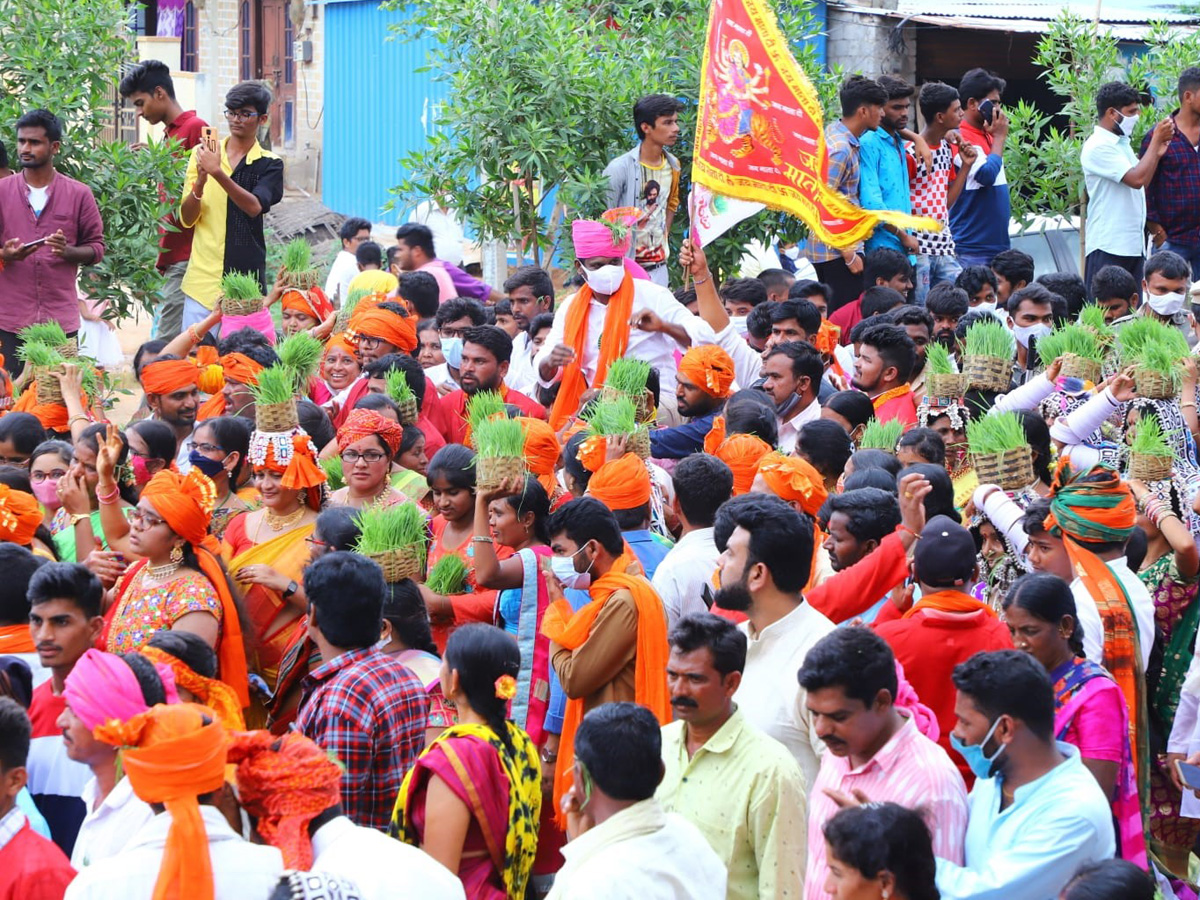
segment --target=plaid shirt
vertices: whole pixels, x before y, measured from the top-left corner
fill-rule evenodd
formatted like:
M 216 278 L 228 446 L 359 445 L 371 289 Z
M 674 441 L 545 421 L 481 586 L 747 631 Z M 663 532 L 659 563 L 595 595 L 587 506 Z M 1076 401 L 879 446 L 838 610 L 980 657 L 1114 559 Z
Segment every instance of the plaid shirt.
M 825 135 L 828 163 L 828 182 L 830 186 L 847 197 L 858 206 L 859 202 L 860 162 L 860 140 L 839 119 L 826 126 Z M 823 263 L 842 258 L 843 251 L 810 239 L 805 254 L 813 263 Z M 854 246 L 855 251 L 862 248 L 860 244 Z
M 324 749 L 335 753 L 345 768 L 342 781 L 342 798 L 346 815 L 357 825 L 386 831 L 403 778 L 419 754 L 429 707 L 426 691 L 416 676 L 399 662 L 373 647 L 349 651 L 320 666 L 304 679 L 296 728 Z
M 1166 232 L 1168 241 L 1190 247 L 1200 246 L 1200 157 L 1186 136 L 1177 128 L 1165 155 L 1161 158 L 1153 177 L 1146 189 L 1147 219 L 1162 226 Z M 1146 153 L 1152 134 L 1148 131 L 1141 146 L 1141 156 Z M 1172 112 L 1172 121 L 1179 110 Z

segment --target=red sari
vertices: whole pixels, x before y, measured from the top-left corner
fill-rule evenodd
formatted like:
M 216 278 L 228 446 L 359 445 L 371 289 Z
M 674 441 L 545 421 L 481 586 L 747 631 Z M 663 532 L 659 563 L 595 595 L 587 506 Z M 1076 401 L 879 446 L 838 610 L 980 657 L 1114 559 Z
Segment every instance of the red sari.
M 447 596 L 453 608 L 454 619 L 452 624 L 432 624 L 431 631 L 440 655 L 445 653 L 446 640 L 456 627 L 471 622 L 481 622 L 495 625 L 497 591 L 477 588 L 475 580 L 474 551 L 473 533 L 458 547 L 448 547 L 444 542 L 444 534 L 447 524 L 443 516 L 437 514 L 430 523 L 432 535 L 427 562 L 427 572 L 442 558 L 449 555 L 457 555 L 468 567 L 466 592 Z M 512 550 L 497 544 L 494 548 L 498 560 L 506 559 L 512 555 Z

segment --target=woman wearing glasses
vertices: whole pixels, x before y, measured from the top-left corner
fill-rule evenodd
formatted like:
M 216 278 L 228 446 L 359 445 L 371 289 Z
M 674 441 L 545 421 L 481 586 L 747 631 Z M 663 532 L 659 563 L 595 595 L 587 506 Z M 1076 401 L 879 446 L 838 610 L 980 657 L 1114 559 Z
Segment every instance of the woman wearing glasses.
M 207 420 L 196 427 L 189 459 L 191 466 L 197 468 L 212 480 L 216 489 L 217 497 L 209 532 L 219 541 L 223 538 L 231 520 L 242 512 L 257 509 L 260 504 L 255 491 L 253 503 L 238 495 L 237 484 L 246 465 L 251 432 L 249 420 L 235 416 L 223 416 Z
M 337 446 L 342 461 L 345 486 L 333 493 L 329 502 L 335 506 L 347 506 L 359 509 L 374 505 L 390 506 L 410 499 L 391 485 L 392 462 L 401 448 L 404 430 L 394 421 L 373 410 L 355 408 L 337 432 Z

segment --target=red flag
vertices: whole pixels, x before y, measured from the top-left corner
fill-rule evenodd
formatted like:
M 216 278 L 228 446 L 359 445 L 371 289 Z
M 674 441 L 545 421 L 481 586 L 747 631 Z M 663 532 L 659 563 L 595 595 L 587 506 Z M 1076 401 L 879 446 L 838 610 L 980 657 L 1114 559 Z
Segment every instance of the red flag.
M 828 163 L 820 103 L 814 86 L 792 56 L 767 0 L 712 0 L 702 69 L 692 180 L 721 195 L 780 209 L 806 222 L 816 240 L 837 247 L 848 247 L 866 238 L 881 221 L 907 228 L 939 230 L 942 226 L 934 220 L 896 212 L 863 210 L 828 185 Z

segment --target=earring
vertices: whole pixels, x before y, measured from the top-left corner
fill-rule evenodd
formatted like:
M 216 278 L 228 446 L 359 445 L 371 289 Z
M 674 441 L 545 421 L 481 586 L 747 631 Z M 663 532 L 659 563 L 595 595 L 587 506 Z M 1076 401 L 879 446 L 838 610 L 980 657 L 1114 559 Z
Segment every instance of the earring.
M 882 900 L 889 900 L 890 896 L 890 891 L 887 887 L 883 888 L 881 894 Z
M 181 545 L 175 545 L 171 550 L 169 558 L 172 563 L 177 564 L 182 563 L 184 556 Z

